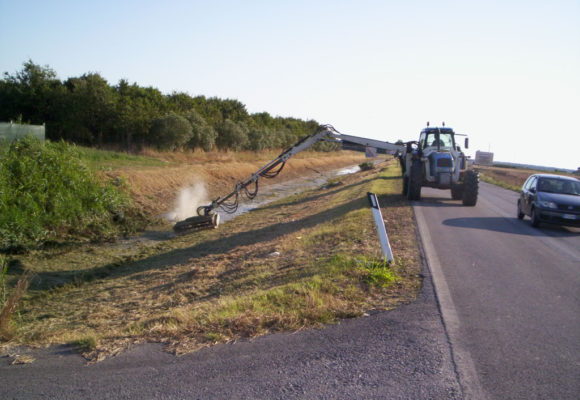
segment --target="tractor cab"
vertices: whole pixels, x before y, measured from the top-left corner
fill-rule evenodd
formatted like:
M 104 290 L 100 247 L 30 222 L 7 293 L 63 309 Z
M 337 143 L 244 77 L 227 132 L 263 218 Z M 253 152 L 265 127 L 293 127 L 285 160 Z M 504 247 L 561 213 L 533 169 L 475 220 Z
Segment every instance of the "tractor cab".
M 426 177 L 431 185 L 439 187 L 450 187 L 453 175 L 458 158 L 457 149 L 455 143 L 455 133 L 451 128 L 445 127 L 426 127 L 421 133 L 419 142 L 423 155 L 428 161 L 428 168 L 426 168 Z
M 424 151 L 430 148 L 434 148 L 438 150 L 448 151 L 456 149 L 455 145 L 454 132 L 451 128 L 445 127 L 435 127 L 429 128 L 429 127 L 422 130 L 420 137 L 419 143 L 421 147 Z

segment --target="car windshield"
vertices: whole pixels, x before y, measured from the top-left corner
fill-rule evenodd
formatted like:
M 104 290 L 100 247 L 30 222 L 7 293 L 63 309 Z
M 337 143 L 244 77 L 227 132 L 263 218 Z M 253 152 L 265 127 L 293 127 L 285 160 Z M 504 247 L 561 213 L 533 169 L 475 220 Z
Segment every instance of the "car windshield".
M 453 147 L 453 135 L 448 133 L 439 133 L 439 143 L 440 147 L 449 147 L 449 148 Z M 431 147 L 429 146 L 437 147 L 438 144 L 436 135 L 434 133 L 430 133 L 426 135 L 426 139 L 424 147 Z
M 538 192 L 545 192 L 565 194 L 576 195 L 580 195 L 580 181 L 576 181 L 560 179 L 556 178 L 540 178 L 538 184 Z

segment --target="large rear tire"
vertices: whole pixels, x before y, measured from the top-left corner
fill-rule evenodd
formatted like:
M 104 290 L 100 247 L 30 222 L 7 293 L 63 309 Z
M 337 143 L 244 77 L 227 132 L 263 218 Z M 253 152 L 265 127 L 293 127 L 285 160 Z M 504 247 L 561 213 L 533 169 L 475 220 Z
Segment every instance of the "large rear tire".
M 421 190 L 423 178 L 423 174 L 422 163 L 420 160 L 414 160 L 409 171 L 410 173 L 408 185 L 407 198 L 410 200 L 415 200 L 417 201 L 421 199 Z
M 476 171 L 472 170 L 467 170 L 464 177 L 463 194 L 463 205 L 468 206 L 475 206 L 477 202 L 478 195 L 479 181 L 479 175 Z

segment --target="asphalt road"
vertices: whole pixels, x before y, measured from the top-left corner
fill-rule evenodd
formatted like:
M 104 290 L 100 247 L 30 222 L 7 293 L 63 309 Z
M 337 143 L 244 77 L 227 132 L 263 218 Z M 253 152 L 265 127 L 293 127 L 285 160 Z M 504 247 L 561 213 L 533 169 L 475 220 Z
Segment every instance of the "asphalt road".
M 0 396 L 1 400 L 16 399 L 346 399 L 462 399 L 447 339 L 428 274 L 421 295 L 417 301 L 393 311 L 375 313 L 366 317 L 350 320 L 318 330 L 303 331 L 291 334 L 270 335 L 253 341 L 218 346 L 180 357 L 164 353 L 159 345 L 138 346 L 118 356 L 93 365 L 86 365 L 82 359 L 64 347 L 34 352 L 35 362 L 28 365 L 8 365 L 7 358 L 0 358 Z
M 374 313 L 367 317 L 345 321 L 322 329 L 266 336 L 257 340 L 218 346 L 180 357 L 167 354 L 157 345 L 138 346 L 118 356 L 94 365 L 86 365 L 83 359 L 64 346 L 32 352 L 37 361 L 28 365 L 9 365 L 8 358 L 0 358 L 0 399 L 410 399 L 577 399 L 580 392 L 580 306 L 579 301 L 580 231 L 561 228 L 532 228 L 528 222 L 515 219 L 515 194 L 483 183 L 477 207 L 465 207 L 449 199 L 449 192 L 425 189 L 423 202 L 416 203 L 415 208 L 429 265 L 424 271 L 424 286 L 418 300 L 393 311 Z
M 448 192 L 424 188 L 422 201 L 415 204 L 416 213 L 428 256 L 456 364 L 466 397 L 496 399 L 575 399 L 580 399 L 580 229 L 543 226 L 538 229 L 531 227 L 528 217 L 523 222 L 516 218 L 517 194 L 482 182 L 477 207 L 462 207 L 459 202 L 449 200 Z

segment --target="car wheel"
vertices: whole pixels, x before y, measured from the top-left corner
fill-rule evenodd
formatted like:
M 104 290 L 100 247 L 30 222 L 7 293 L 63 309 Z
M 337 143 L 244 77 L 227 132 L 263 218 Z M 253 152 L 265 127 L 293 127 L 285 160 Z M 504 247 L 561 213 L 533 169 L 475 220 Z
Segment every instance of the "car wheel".
M 540 225 L 540 221 L 535 209 L 536 208 L 532 208 L 530 217 L 531 219 L 531 224 L 533 227 L 537 227 Z
M 524 218 L 524 214 L 521 209 L 521 204 L 519 200 L 518 199 L 517 208 L 517 218 L 521 220 L 522 219 Z

